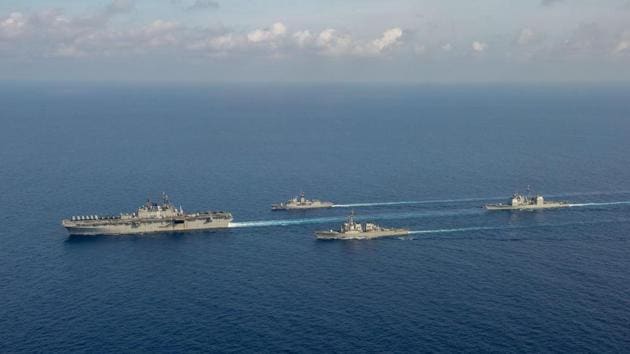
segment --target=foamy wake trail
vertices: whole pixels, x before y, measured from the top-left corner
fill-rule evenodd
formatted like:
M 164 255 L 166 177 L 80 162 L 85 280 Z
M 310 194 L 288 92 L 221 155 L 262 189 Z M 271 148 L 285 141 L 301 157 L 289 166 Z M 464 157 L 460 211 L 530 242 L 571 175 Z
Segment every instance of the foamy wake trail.
M 569 204 L 570 207 L 579 207 L 598 206 L 605 206 L 622 205 L 626 205 L 630 204 L 630 201 L 620 201 L 616 202 L 603 202 L 583 203 Z
M 331 222 L 340 221 L 345 218 L 339 217 L 323 217 L 321 218 L 311 218 L 299 219 L 277 220 L 263 220 L 257 221 L 235 222 L 230 223 L 228 227 L 232 228 L 259 227 L 282 226 L 298 225 L 307 224 L 314 224 Z
M 354 208 L 365 207 L 386 206 L 409 205 L 427 204 L 446 203 L 475 202 L 479 202 L 508 199 L 508 196 L 499 197 L 493 196 L 495 197 L 479 197 L 471 198 L 449 199 L 434 199 L 415 201 L 404 201 L 382 202 L 369 202 L 361 203 L 339 204 L 335 204 L 333 208 Z M 611 195 L 628 194 L 630 191 L 595 191 L 593 192 L 570 192 L 557 194 L 547 195 L 547 197 L 564 197 L 577 196 L 600 195 Z
M 461 209 L 439 210 L 416 212 L 379 214 L 366 216 L 360 216 L 356 218 L 359 220 L 386 220 L 409 219 L 427 217 L 439 217 L 460 216 L 482 214 L 484 211 L 480 208 L 469 208 L 467 209 Z M 335 222 L 339 222 L 345 220 L 345 216 L 328 217 L 276 220 L 265 220 L 238 222 L 230 223 L 229 228 L 262 227 L 287 226 L 309 224 L 321 224 Z M 432 203 L 454 201 L 490 200 L 490 198 L 472 198 L 468 199 L 448 200 L 438 200 L 415 202 L 370 203 L 338 205 L 337 207 L 367 206 L 370 205 L 399 205 L 403 203 L 407 204 Z M 411 232 L 416 234 L 429 233 L 441 233 L 504 229 L 493 227 L 472 227 L 468 228 L 451 229 L 435 230 L 421 230 Z M 617 201 L 615 202 L 604 202 L 582 203 L 568 204 L 571 207 L 608 206 L 623 205 L 630 205 L 630 201 Z M 509 228 L 519 228 L 517 227 L 506 227 Z
M 630 194 L 630 191 L 620 190 L 618 191 L 603 191 L 581 192 L 569 192 L 557 194 L 551 194 L 545 196 L 547 197 L 561 197 L 582 196 L 603 195 L 613 195 Z
M 486 198 L 474 198 L 452 199 L 438 199 L 434 200 L 412 201 L 383 202 L 365 203 L 343 204 L 336 204 L 332 207 L 339 208 L 369 207 L 374 206 L 386 206 L 407 205 L 426 204 L 443 203 L 466 202 L 495 200 L 504 199 L 506 198 L 494 197 L 488 197 Z
M 420 230 L 410 231 L 409 235 L 410 234 L 427 234 L 443 233 L 447 233 L 464 232 L 471 231 L 494 230 L 499 230 L 512 228 L 514 227 L 508 227 L 504 226 L 502 227 L 466 227 L 462 228 L 442 229 L 424 230 Z
M 419 234 L 429 234 L 452 233 L 491 230 L 512 230 L 551 227 L 564 227 L 580 225 L 593 225 L 613 223 L 625 223 L 630 222 L 630 220 L 624 219 L 620 219 L 616 220 L 603 220 L 588 222 L 573 222 L 567 223 L 545 224 L 523 225 L 494 226 L 465 227 L 459 228 L 443 229 L 421 230 L 410 231 L 410 235 Z
M 365 203 L 343 204 L 336 204 L 332 206 L 335 208 L 349 208 L 360 207 L 381 206 L 390 206 L 401 205 L 418 204 L 421 202 L 417 201 L 400 201 L 398 202 L 387 202 Z
M 386 220 L 407 219 L 427 217 L 439 217 L 456 216 L 480 214 L 484 211 L 480 208 L 466 209 L 440 211 L 409 212 L 407 213 L 393 213 L 364 216 L 359 216 L 355 219 L 362 220 L 368 221 L 375 220 Z M 335 217 L 328 217 L 278 220 L 262 220 L 256 221 L 234 222 L 230 223 L 229 228 L 261 227 L 286 226 L 309 224 L 320 224 L 334 222 L 341 222 L 347 218 L 344 216 L 337 216 Z

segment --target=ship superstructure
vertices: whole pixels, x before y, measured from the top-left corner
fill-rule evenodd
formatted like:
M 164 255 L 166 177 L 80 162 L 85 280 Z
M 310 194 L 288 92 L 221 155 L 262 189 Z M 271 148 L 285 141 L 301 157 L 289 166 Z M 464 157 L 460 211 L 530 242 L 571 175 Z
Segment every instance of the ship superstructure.
M 569 207 L 569 203 L 562 201 L 546 201 L 542 195 L 529 196 L 518 193 L 515 193 L 507 203 L 492 204 L 488 204 L 484 206 L 487 210 L 531 210 L 553 208 Z
M 210 211 L 185 213 L 182 208 L 176 208 L 169 200 L 167 195 L 163 193 L 162 204 L 154 203 L 149 200 L 133 213 L 124 213 L 114 216 L 101 216 L 97 215 L 77 216 L 62 220 L 62 224 L 71 235 L 116 235 L 182 231 L 205 230 L 221 228 L 227 228 L 233 219 L 231 213 L 222 211 Z
M 373 223 L 364 223 L 366 224 L 357 223 L 354 219 L 354 212 L 353 212 L 342 225 L 339 231 L 332 230 L 324 231 L 316 231 L 315 234 L 318 239 L 327 240 L 338 239 L 342 240 L 361 239 L 369 239 L 392 236 L 401 236 L 409 234 L 409 230 L 402 228 L 385 228 Z
M 306 199 L 303 191 L 300 195 L 289 200 L 288 201 L 272 205 L 272 210 L 276 211 L 283 210 L 304 210 L 309 209 L 330 208 L 334 206 L 334 203 L 328 201 L 312 200 Z

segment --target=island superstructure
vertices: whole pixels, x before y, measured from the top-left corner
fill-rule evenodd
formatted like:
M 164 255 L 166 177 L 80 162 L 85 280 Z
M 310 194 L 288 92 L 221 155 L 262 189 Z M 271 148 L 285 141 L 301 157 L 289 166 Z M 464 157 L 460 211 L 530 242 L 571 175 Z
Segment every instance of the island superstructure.
M 543 196 L 539 195 L 533 196 L 527 196 L 516 192 L 506 204 L 501 203 L 497 204 L 488 204 L 483 207 L 488 210 L 531 210 L 567 207 L 571 205 L 563 201 L 546 201 Z
M 366 223 L 363 225 L 354 221 L 354 212 L 353 212 L 342 225 L 339 231 L 332 230 L 315 232 L 316 238 L 322 240 L 332 240 L 336 239 L 343 240 L 354 240 L 369 239 L 392 236 L 401 236 L 408 235 L 410 231 L 408 229 L 400 228 L 385 228 L 373 223 Z
M 124 213 L 114 216 L 101 216 L 97 215 L 77 216 L 62 220 L 62 224 L 71 235 L 120 235 L 165 232 L 175 232 L 227 228 L 233 219 L 231 213 L 222 211 L 209 211 L 185 213 L 181 207 L 177 209 L 169 200 L 167 195 L 163 193 L 162 204 L 154 203 L 149 200 L 133 213 Z
M 289 210 L 304 210 L 308 209 L 331 208 L 334 206 L 334 203 L 328 201 L 312 200 L 306 199 L 303 191 L 298 197 L 295 197 L 285 202 L 280 203 L 276 204 L 272 204 L 272 211 Z

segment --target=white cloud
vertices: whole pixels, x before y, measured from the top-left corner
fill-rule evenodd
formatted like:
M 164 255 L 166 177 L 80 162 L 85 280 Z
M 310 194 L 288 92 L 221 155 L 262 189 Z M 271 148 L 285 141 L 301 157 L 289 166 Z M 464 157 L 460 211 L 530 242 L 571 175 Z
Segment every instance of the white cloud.
M 58 12 L 48 12 L 34 15 L 24 21 L 33 23 L 35 34 L 30 39 L 38 42 L 41 56 L 71 57 L 75 58 L 101 56 L 125 56 L 146 53 L 159 48 L 180 56 L 183 51 L 193 51 L 209 56 L 218 56 L 239 55 L 246 52 L 252 55 L 260 55 L 268 57 L 284 57 L 301 54 L 331 56 L 375 56 L 401 44 L 402 30 L 396 27 L 385 31 L 379 38 L 370 40 L 356 40 L 348 33 L 344 33 L 332 28 L 328 28 L 314 34 L 311 30 L 303 30 L 290 33 L 285 25 L 279 21 L 267 28 L 257 29 L 246 33 L 222 29 L 214 30 L 186 26 L 173 21 L 156 20 L 140 27 L 124 29 L 116 28 L 103 23 L 90 21 L 89 18 L 67 17 Z M 8 21 L 2 20 L 14 26 L 15 18 L 23 19 L 18 15 Z M 40 44 L 46 42 L 50 45 Z
M 614 53 L 619 53 L 627 51 L 629 48 L 630 50 L 630 40 L 621 40 L 617 45 L 614 50 Z
M 356 39 L 348 33 L 344 33 L 332 28 L 323 29 L 316 37 L 311 37 L 309 32 L 308 36 L 302 32 L 294 36 L 299 45 L 304 46 L 305 43 L 312 43 L 318 53 L 327 56 L 377 56 L 394 47 L 400 44 L 403 31 L 397 27 L 384 31 L 381 37 L 369 41 Z
M 336 56 L 339 55 L 351 54 L 353 50 L 353 43 L 352 39 L 349 35 L 345 34 L 341 34 L 335 29 L 330 28 L 324 30 L 320 32 L 316 40 L 316 43 L 320 50 L 320 54 Z
M 623 33 L 622 33 L 621 37 L 615 45 L 613 50 L 613 54 L 630 54 L 630 30 Z
M 310 42 L 313 38 L 313 36 L 309 30 L 302 30 L 304 31 L 299 31 L 293 34 L 294 39 L 298 45 L 298 46 L 302 47 L 306 46 L 308 42 Z
M 231 34 L 226 34 L 228 35 L 223 35 L 216 37 L 211 38 L 209 44 L 210 42 L 211 47 L 217 50 L 222 51 L 230 50 L 235 48 L 242 44 L 242 40 L 238 37 Z
M 20 36 L 24 32 L 26 25 L 26 21 L 25 17 L 22 13 L 18 12 L 14 12 L 4 19 L 0 19 L 0 38 L 4 37 L 7 38 L 14 38 Z
M 250 32 L 247 36 L 248 40 L 252 42 L 258 42 L 266 40 L 268 40 L 272 37 L 271 32 L 258 29 L 257 30 Z
M 383 50 L 396 44 L 402 36 L 403 32 L 401 28 L 396 27 L 396 28 L 389 29 L 384 32 L 381 38 L 372 41 L 372 46 L 379 52 L 383 51 Z
M 323 30 L 319 35 L 317 39 L 317 44 L 320 46 L 325 46 L 332 42 L 333 42 L 334 39 L 336 35 L 336 29 L 332 29 L 328 28 L 330 29 Z
M 169 21 L 157 20 L 142 28 L 142 35 L 140 39 L 149 46 L 154 47 L 158 47 L 177 44 L 178 40 L 175 33 L 179 27 L 178 23 Z
M 179 26 L 177 22 L 160 20 L 156 20 L 151 23 L 143 28 L 143 31 L 148 34 L 157 34 L 166 32 L 174 30 Z
M 471 45 L 472 49 L 476 52 L 480 53 L 485 51 L 488 47 L 488 46 L 486 43 L 478 41 L 474 41 Z
M 0 41 L 3 57 L 12 56 L 32 59 L 54 56 L 69 57 L 128 56 L 151 53 L 192 57 L 222 55 L 226 56 L 271 57 L 305 57 L 328 56 L 371 57 L 398 57 L 422 54 L 429 57 L 440 52 L 449 60 L 459 60 L 463 57 L 455 53 L 457 49 L 479 54 L 480 60 L 491 55 L 509 60 L 551 58 L 564 60 L 584 56 L 604 58 L 630 52 L 630 35 L 625 34 L 619 29 L 612 29 L 599 22 L 583 23 L 568 31 L 554 33 L 542 25 L 538 27 L 523 27 L 511 36 L 495 36 L 490 52 L 488 42 L 463 34 L 452 37 L 448 34 L 432 37 L 413 30 L 403 30 L 401 26 L 392 26 L 382 31 L 380 35 L 369 37 L 360 32 L 332 27 L 308 28 L 292 31 L 281 21 L 268 26 L 250 30 L 238 30 L 227 27 L 206 27 L 171 21 L 166 18 L 139 24 L 127 21 L 113 21 L 113 16 L 133 10 L 136 2 L 131 0 L 113 0 L 90 15 L 72 15 L 62 10 L 48 10 L 28 13 L 14 12 L 0 16 Z M 539 28 L 547 30 L 548 35 L 542 36 Z M 192 4 L 194 0 L 187 0 L 178 4 Z M 368 29 L 371 33 L 377 29 Z
M 162 0 L 173 3 L 172 7 L 147 7 L 145 0 L 98 0 L 101 5 L 69 6 L 73 9 L 50 8 L 52 1 L 43 1 L 26 7 L 18 0 L 13 13 L 8 3 L 0 13 L 0 61 L 41 64 L 51 57 L 85 59 L 96 63 L 101 58 L 117 58 L 117 63 L 132 63 L 135 56 L 147 55 L 146 59 L 168 64 L 173 57 L 195 64 L 221 55 L 233 59 L 234 63 L 271 58 L 296 61 L 285 67 L 296 68 L 299 63 L 317 64 L 317 61 L 346 65 L 354 60 L 330 60 L 330 57 L 363 58 L 361 65 L 403 64 L 424 57 L 428 65 L 435 65 L 440 70 L 438 63 L 462 64 L 472 57 L 474 65 L 492 67 L 495 62 L 508 67 L 526 62 L 532 68 L 553 65 L 569 68 L 587 67 L 594 70 L 630 63 L 630 37 L 626 11 L 621 11 L 621 4 L 630 0 L 609 0 L 604 4 L 577 4 L 570 14 L 569 0 L 547 9 L 537 6 L 544 0 L 535 0 L 534 4 L 514 6 L 515 15 L 509 23 L 504 21 L 484 23 L 474 11 L 435 5 L 435 9 L 426 8 L 421 16 L 413 13 L 418 9 L 403 9 L 400 3 L 388 10 L 386 18 L 373 15 L 382 8 L 368 4 L 351 19 L 350 13 L 318 14 L 288 17 L 295 12 L 285 8 L 254 13 L 259 7 L 246 3 L 243 17 L 234 12 L 232 6 L 211 16 L 194 14 L 186 9 L 216 8 L 222 0 Z M 279 19 L 266 25 L 247 26 L 249 21 L 256 21 L 269 16 Z M 485 16 L 492 16 L 493 4 L 483 10 Z M 169 15 L 167 10 L 179 10 Z M 409 70 L 401 65 L 400 71 Z
M 249 33 L 248 33 L 247 37 L 250 42 L 261 42 L 270 41 L 283 36 L 286 34 L 287 30 L 286 26 L 279 22 L 272 24 L 271 29 L 257 29 Z
M 277 22 L 279 23 L 275 23 L 272 25 L 272 29 L 271 31 L 273 35 L 278 36 L 283 35 L 286 33 L 287 29 L 285 25 L 281 23 Z
M 201 51 L 207 51 L 210 56 L 216 55 L 225 56 L 231 51 L 238 50 L 244 47 L 247 41 L 245 37 L 229 33 L 227 34 L 212 37 L 202 40 L 194 41 L 186 47 L 188 50 Z

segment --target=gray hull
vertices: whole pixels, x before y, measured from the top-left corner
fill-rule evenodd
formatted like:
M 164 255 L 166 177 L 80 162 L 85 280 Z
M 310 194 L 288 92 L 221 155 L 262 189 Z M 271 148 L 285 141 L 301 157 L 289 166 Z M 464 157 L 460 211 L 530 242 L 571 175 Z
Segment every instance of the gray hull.
M 485 205 L 485 209 L 490 210 L 530 210 L 551 209 L 569 207 L 569 203 L 546 203 L 543 205 L 527 205 L 517 206 L 505 205 L 499 204 Z
M 137 220 L 125 222 L 121 221 L 116 223 L 106 222 L 99 223 L 96 220 L 93 224 L 81 223 L 64 222 L 63 226 L 66 228 L 70 235 L 127 235 L 151 233 L 196 231 L 218 229 L 228 228 L 231 219 L 222 219 L 208 220 L 204 219 L 188 220 L 174 220 L 164 219 L 162 220 Z
M 322 240 L 359 240 L 379 238 L 384 237 L 403 236 L 408 235 L 410 231 L 407 229 L 390 229 L 388 230 L 377 231 L 359 232 L 349 232 L 343 233 L 335 231 L 319 231 L 315 233 L 317 239 Z
M 332 203 L 312 203 L 314 204 L 304 205 L 273 205 L 272 208 L 273 211 L 283 211 L 300 210 L 319 209 L 328 208 L 332 208 L 334 204 Z

